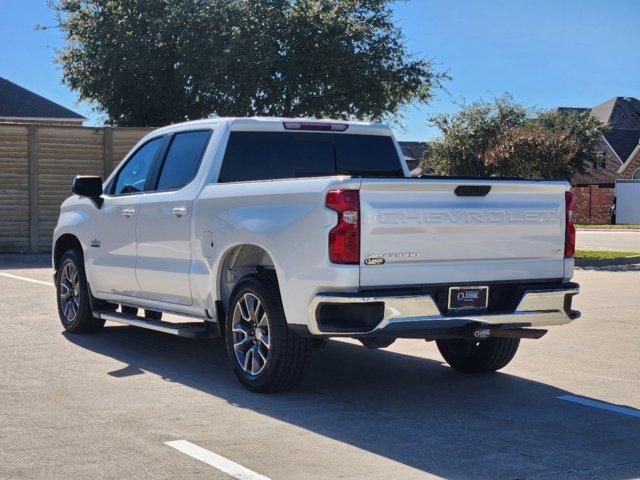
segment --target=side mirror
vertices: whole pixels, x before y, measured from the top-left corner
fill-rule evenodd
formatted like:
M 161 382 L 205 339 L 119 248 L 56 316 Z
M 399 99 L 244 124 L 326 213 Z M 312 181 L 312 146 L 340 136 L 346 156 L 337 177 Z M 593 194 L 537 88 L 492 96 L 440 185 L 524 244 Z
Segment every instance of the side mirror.
M 103 203 L 102 194 L 102 181 L 101 177 L 95 176 L 76 176 L 72 185 L 72 193 L 81 196 L 90 198 L 93 201 L 97 208 L 101 208 Z

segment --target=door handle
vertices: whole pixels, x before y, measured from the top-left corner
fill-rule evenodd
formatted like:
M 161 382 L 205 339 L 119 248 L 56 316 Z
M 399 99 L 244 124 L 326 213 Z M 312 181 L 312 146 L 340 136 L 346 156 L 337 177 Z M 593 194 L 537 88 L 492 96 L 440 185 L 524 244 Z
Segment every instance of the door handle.
M 131 208 L 126 208 L 121 211 L 121 215 L 127 218 L 128 218 L 132 217 L 135 213 L 135 209 Z
M 180 206 L 172 209 L 172 213 L 177 217 L 182 217 L 182 216 L 187 214 L 187 208 L 182 206 Z

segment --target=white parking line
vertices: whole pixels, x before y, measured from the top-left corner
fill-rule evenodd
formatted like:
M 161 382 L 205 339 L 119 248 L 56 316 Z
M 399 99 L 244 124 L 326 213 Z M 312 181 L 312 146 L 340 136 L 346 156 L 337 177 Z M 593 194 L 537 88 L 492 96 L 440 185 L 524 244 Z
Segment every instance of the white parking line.
M 269 478 L 253 471 L 243 466 L 185 440 L 168 441 L 165 444 L 175 449 L 207 464 L 239 480 L 270 480 Z
M 623 407 L 606 403 L 604 402 L 588 399 L 571 395 L 563 395 L 556 398 L 595 408 L 611 411 L 617 413 L 640 418 L 640 410 L 628 407 Z
M 48 282 L 20 276 L 2 272 L 0 272 L 0 276 L 3 276 L 9 278 L 21 280 L 34 283 L 39 284 L 50 286 L 54 286 L 53 282 Z

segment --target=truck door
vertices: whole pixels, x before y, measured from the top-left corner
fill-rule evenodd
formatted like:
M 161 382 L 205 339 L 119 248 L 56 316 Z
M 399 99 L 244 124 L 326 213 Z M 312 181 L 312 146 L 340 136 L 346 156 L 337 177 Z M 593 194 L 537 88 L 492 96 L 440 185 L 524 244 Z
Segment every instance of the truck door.
M 157 163 L 154 184 L 149 192 L 143 196 L 138 207 L 139 214 L 136 226 L 137 249 L 136 276 L 141 291 L 140 296 L 146 299 L 191 306 L 192 298 L 189 279 L 191 260 L 191 233 L 193 210 L 193 201 L 197 194 L 197 186 L 193 182 L 211 134 L 211 130 L 197 130 L 174 133 L 171 138 L 163 160 Z
M 136 262 L 136 223 L 138 216 L 138 206 L 144 194 L 145 185 L 151 173 L 156 158 L 161 150 L 165 140 L 162 136 L 146 142 L 131 155 L 106 188 L 103 206 L 96 210 L 91 219 L 92 233 L 91 242 L 86 254 L 87 272 L 94 290 L 105 293 L 133 296 L 138 294 L 139 286 L 132 272 Z

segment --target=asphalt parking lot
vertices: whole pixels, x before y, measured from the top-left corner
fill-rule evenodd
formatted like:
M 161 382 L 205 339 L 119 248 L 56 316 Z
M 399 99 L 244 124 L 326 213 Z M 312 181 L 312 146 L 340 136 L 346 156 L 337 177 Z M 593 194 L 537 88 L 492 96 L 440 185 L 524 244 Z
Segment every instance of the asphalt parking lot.
M 44 265 L 5 261 L 0 267 L 0 479 L 193 479 L 232 478 L 220 470 L 235 468 L 235 478 L 306 479 L 343 478 L 351 479 L 488 478 L 583 478 L 628 479 L 640 477 L 640 267 L 633 265 L 587 268 L 576 272 L 583 289 L 575 304 L 584 316 L 570 325 L 554 329 L 541 340 L 524 340 L 515 360 L 500 373 L 483 376 L 461 375 L 443 364 L 434 344 L 421 341 L 399 341 L 386 350 L 371 351 L 352 341 L 334 341 L 314 354 L 312 368 L 300 388 L 292 393 L 266 396 L 246 392 L 233 377 L 220 340 L 190 340 L 109 323 L 99 335 L 65 335 L 58 320 L 50 269 Z M 208 462 L 196 459 L 200 451 Z

